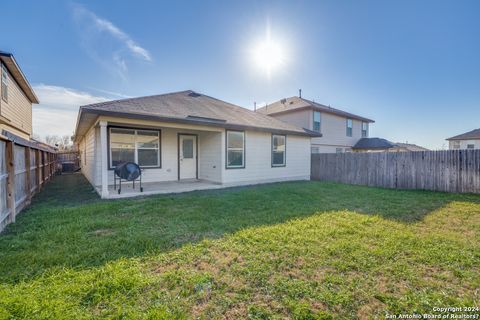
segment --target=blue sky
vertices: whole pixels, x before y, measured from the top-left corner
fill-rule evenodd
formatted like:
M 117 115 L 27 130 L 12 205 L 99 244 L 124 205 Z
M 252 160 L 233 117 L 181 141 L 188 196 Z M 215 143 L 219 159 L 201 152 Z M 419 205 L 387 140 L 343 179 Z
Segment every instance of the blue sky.
M 480 127 L 480 1 L 194 1 L 45 1 L 5 1 L 2 6 L 0 50 L 12 52 L 43 103 L 34 107 L 34 130 L 37 135 L 72 133 L 79 105 L 98 101 L 192 89 L 252 109 L 254 101 L 261 104 L 297 94 L 302 87 L 304 97 L 376 120 L 371 127 L 371 136 L 377 136 L 398 142 L 412 142 L 432 148 L 442 148 L 447 137 Z M 252 55 L 258 42 L 263 40 L 269 26 L 272 39 L 281 45 L 284 56 L 284 63 L 268 76 L 253 63 Z

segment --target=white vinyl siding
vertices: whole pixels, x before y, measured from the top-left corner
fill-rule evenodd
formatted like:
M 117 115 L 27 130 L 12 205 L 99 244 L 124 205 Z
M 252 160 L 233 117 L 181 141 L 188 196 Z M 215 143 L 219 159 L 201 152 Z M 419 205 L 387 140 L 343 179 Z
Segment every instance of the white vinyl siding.
M 310 137 L 304 136 L 288 135 L 286 146 L 286 166 L 282 167 L 271 167 L 271 133 L 254 131 L 246 131 L 245 134 L 246 141 L 245 146 L 245 168 L 241 170 L 225 170 L 223 182 L 228 185 L 243 184 L 248 184 L 289 180 L 310 180 Z
M 472 139 L 468 140 L 455 140 L 449 141 L 449 149 L 452 150 L 476 149 L 480 149 L 480 139 Z
M 143 126 L 160 130 L 161 160 L 161 168 L 142 168 L 142 182 L 178 181 L 178 134 L 198 134 L 198 179 L 206 180 L 227 185 L 253 184 L 289 180 L 308 180 L 310 176 L 310 137 L 304 136 L 288 135 L 286 143 L 285 162 L 287 166 L 279 167 L 272 167 L 272 136 L 271 132 L 245 131 L 244 136 L 244 160 L 245 168 L 237 170 L 226 169 L 226 130 L 221 128 L 168 123 L 143 120 L 108 117 L 99 117 L 98 121 L 106 121 L 121 126 L 129 126 L 138 128 Z M 91 128 L 79 143 L 82 159 L 82 172 L 94 186 L 101 186 L 101 170 L 108 170 L 108 184 L 113 186 L 114 171 L 101 167 L 100 127 Z M 172 127 L 177 124 L 180 128 Z

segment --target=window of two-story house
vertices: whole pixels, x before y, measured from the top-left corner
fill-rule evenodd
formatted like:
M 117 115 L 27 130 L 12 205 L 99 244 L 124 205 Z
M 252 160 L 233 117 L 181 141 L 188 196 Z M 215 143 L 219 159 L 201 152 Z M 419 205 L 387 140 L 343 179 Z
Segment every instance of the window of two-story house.
M 3 100 L 7 102 L 8 100 L 8 75 L 6 67 L 4 64 L 1 64 L 1 96 Z
M 362 130 L 361 134 L 362 138 L 364 138 L 368 137 L 368 123 L 366 122 L 362 122 Z
M 352 119 L 347 119 L 346 122 L 346 134 L 348 137 L 352 137 L 353 129 L 353 123 Z
M 320 132 L 321 128 L 321 115 L 319 111 L 314 111 L 313 114 L 313 131 Z

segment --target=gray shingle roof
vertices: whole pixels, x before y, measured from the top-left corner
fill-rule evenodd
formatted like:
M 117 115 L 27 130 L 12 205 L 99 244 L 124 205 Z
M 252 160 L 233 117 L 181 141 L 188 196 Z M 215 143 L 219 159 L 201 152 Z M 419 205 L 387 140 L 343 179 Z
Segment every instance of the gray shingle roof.
M 247 129 L 268 131 L 311 136 L 319 136 L 317 133 L 283 122 L 272 117 L 223 101 L 188 90 L 179 92 L 97 103 L 80 107 L 76 135 L 83 135 L 79 130 L 79 125 L 84 121 L 83 116 L 87 114 L 107 115 L 164 121 L 206 125 L 235 129 Z M 86 126 L 82 125 L 82 132 Z
M 356 149 L 388 149 L 392 148 L 396 146 L 396 144 L 385 139 L 379 138 L 362 138 L 351 148 Z
M 373 120 L 350 113 L 328 106 L 323 105 L 319 103 L 302 98 L 294 96 L 294 97 L 287 98 L 273 103 L 261 108 L 257 109 L 257 112 L 270 115 L 285 113 L 301 110 L 301 109 L 312 108 L 319 111 L 337 115 L 344 117 L 349 118 L 360 120 L 366 122 L 375 122 Z
M 408 151 L 429 151 L 429 149 L 419 146 L 415 144 L 404 143 L 400 143 L 396 142 L 395 145 L 400 148 L 402 148 Z
M 480 139 L 480 128 L 455 136 L 447 139 L 445 140 L 459 140 L 476 139 Z

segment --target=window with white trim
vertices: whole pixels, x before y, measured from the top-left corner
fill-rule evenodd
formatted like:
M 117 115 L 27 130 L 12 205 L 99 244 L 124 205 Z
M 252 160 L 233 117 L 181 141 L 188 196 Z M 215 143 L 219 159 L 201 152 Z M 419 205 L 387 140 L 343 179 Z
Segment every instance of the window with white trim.
M 347 119 L 346 122 L 346 134 L 348 137 L 352 137 L 353 129 L 353 123 L 352 119 Z
M 114 168 L 119 164 L 125 162 L 135 162 L 141 167 L 145 168 L 152 167 L 160 167 L 160 132 L 156 130 L 133 129 L 127 128 L 115 128 L 111 127 L 109 131 L 109 137 L 110 143 L 109 147 L 110 163 L 110 168 Z
M 366 122 L 362 122 L 362 135 L 361 133 L 362 138 L 364 138 L 368 137 L 368 123 Z
M 272 167 L 276 167 L 285 166 L 286 164 L 286 135 L 274 135 L 276 134 L 272 135 Z
M 2 62 L 1 67 L 1 96 L 4 101 L 8 102 L 8 73 L 5 65 Z
M 321 128 L 321 113 L 318 111 L 313 111 L 313 131 L 320 132 Z
M 236 131 L 226 130 L 226 168 L 245 168 L 245 132 L 241 131 Z
M 452 144 L 452 148 L 455 149 L 460 149 L 460 141 L 453 141 Z
M 475 145 L 473 144 L 467 144 L 467 149 L 474 149 L 475 147 Z

